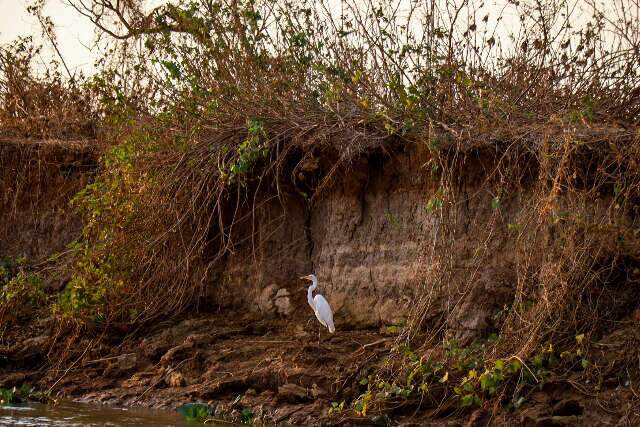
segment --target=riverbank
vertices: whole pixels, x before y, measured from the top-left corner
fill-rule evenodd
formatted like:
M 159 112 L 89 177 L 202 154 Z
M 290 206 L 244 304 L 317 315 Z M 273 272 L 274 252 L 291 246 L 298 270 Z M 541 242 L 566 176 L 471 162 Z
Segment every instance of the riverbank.
M 640 347 L 640 101 L 639 19 L 629 17 L 623 0 L 616 12 L 581 0 L 569 9 L 590 11 L 583 17 L 564 13 L 565 2 L 510 2 L 501 13 L 515 17 L 508 49 L 488 25 L 502 20 L 482 5 L 424 2 L 404 19 L 402 3 L 380 7 L 375 2 L 343 1 L 340 21 L 323 1 L 192 2 L 146 9 L 142 3 L 96 0 L 98 7 L 81 13 L 92 18 L 106 49 L 94 75 L 65 78 L 55 63 L 45 74 L 35 64 L 40 50 L 27 39 L 0 48 L 0 387 L 36 386 L 42 396 L 122 406 L 172 407 L 197 401 L 229 421 L 287 422 L 300 425 L 365 424 L 559 425 L 640 424 L 640 361 L 634 349 Z M 331 304 L 338 333 L 321 341 L 299 277 L 311 273 L 319 276 L 319 291 Z
M 339 330 L 333 336 L 322 330 L 320 345 L 318 341 L 316 322 L 311 313 L 306 321 L 296 322 L 281 319 L 260 320 L 247 316 L 208 313 L 160 323 L 149 329 L 129 334 L 116 341 L 88 339 L 78 345 L 64 369 L 46 369 L 46 365 L 55 364 L 55 359 L 46 356 L 48 336 L 31 337 L 8 349 L 0 349 L 5 358 L 0 368 L 0 387 L 18 386 L 27 383 L 50 392 L 51 398 L 119 407 L 144 407 L 174 409 L 186 403 L 205 403 L 235 420 L 247 409 L 254 419 L 269 423 L 289 423 L 299 425 L 348 425 L 374 423 L 376 412 L 363 416 L 337 409 L 342 401 L 353 401 L 365 390 L 367 376 L 389 363 L 388 356 L 402 344 L 395 328 Z M 627 377 L 621 379 L 616 373 L 616 363 L 627 351 L 630 338 L 640 345 L 640 334 L 631 320 L 595 346 L 591 362 L 600 367 L 598 384 L 585 383 L 581 372 L 558 372 L 528 390 L 518 411 L 504 406 L 469 411 L 447 400 L 435 404 L 431 399 L 387 408 L 384 420 L 395 425 L 577 425 L 617 425 L 636 422 L 640 415 L 633 402 L 638 393 L 637 372 L 629 371 Z M 455 387 L 453 370 L 449 382 Z
M 261 419 L 310 425 L 326 417 L 335 397 L 354 393 L 360 371 L 389 353 L 394 337 L 375 330 L 343 330 L 333 335 L 324 330 L 318 345 L 316 319 L 298 324 L 283 320 L 229 319 L 225 316 L 210 314 L 158 325 L 140 336 L 135 334 L 125 337 L 121 343 L 108 350 L 106 342 L 95 346 L 95 341 L 88 339 L 77 348 L 84 349 L 81 358 L 64 370 L 41 371 L 39 363 L 28 363 L 26 359 L 46 359 L 46 347 L 38 347 L 38 343 L 44 344 L 48 337 L 32 338 L 5 352 L 9 357 L 9 363 L 0 369 L 0 386 L 11 386 L 18 383 L 29 383 L 41 389 L 50 388 L 52 398 L 63 397 L 83 402 L 123 407 L 141 406 L 172 409 L 186 403 L 201 402 L 220 406 L 233 417 L 233 411 L 249 408 Z M 102 355 L 93 360 L 91 354 Z M 24 354 L 28 346 L 30 355 Z
M 113 165 L 122 154 L 118 145 L 106 153 L 89 144 L 16 142 L 2 141 L 2 192 L 0 342 L 0 387 L 31 385 L 50 398 L 116 406 L 174 408 L 193 401 L 210 405 L 233 420 L 245 418 L 302 425 L 366 424 L 537 425 L 593 425 L 638 422 L 640 362 L 631 350 L 640 346 L 638 296 L 640 279 L 635 186 L 628 184 L 626 199 L 610 178 L 593 190 L 556 193 L 536 176 L 547 176 L 554 167 L 535 158 L 509 166 L 523 173 L 516 188 L 509 186 L 497 197 L 487 171 L 497 171 L 503 159 L 484 146 L 457 159 L 455 182 L 437 181 L 423 166 L 433 157 L 418 145 L 399 147 L 389 142 L 387 155 L 378 148 L 358 154 L 348 168 L 331 169 L 333 151 L 292 156 L 286 164 L 305 183 L 333 175 L 337 181 L 312 203 L 286 179 L 277 193 L 263 192 L 252 201 L 220 210 L 228 225 L 207 222 L 213 211 L 157 203 L 158 211 L 149 212 L 137 189 L 130 189 L 140 211 L 132 216 L 128 199 L 115 202 L 100 165 Z M 591 169 L 582 169 L 583 156 L 596 150 L 608 161 L 620 161 L 618 173 L 635 168 L 634 156 L 619 156 L 618 150 L 632 151 L 637 141 L 630 131 L 612 127 L 572 129 L 577 140 L 592 141 L 566 146 L 567 129 L 551 126 L 522 132 L 535 141 L 554 140 L 553 148 L 542 148 L 541 159 L 570 151 L 576 176 L 595 181 Z M 321 292 L 333 306 L 338 333 L 330 336 L 325 330 L 318 345 L 318 325 L 306 302 L 306 293 L 297 277 L 312 270 L 319 275 Z M 152 228 L 147 213 L 159 220 L 193 214 L 202 234 L 193 234 L 188 222 Z M 133 273 L 141 267 L 129 247 L 140 249 L 157 275 L 145 280 Z M 197 256 L 182 243 L 197 236 L 207 239 Z M 223 252 L 215 245 L 221 229 L 227 238 Z M 90 209 L 84 217 L 76 213 L 78 199 Z M 123 164 L 115 183 L 131 169 Z M 94 235 L 91 226 L 108 225 Z

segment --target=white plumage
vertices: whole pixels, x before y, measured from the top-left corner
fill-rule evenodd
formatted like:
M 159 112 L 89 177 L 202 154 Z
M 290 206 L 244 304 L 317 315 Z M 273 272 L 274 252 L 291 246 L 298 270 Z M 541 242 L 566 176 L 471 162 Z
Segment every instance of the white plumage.
M 317 318 L 322 325 L 328 328 L 330 333 L 334 333 L 335 329 L 331 307 L 326 299 L 320 294 L 313 296 L 313 291 L 317 288 L 318 284 L 317 277 L 313 274 L 307 276 L 301 277 L 301 279 L 312 280 L 312 285 L 308 288 L 307 295 L 309 304 L 313 310 Z

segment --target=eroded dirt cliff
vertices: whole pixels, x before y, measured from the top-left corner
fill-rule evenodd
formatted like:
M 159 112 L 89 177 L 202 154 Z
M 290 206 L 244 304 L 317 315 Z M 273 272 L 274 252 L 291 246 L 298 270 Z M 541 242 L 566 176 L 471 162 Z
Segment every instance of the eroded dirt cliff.
M 25 257 L 32 261 L 40 261 L 65 249 L 67 244 L 79 237 L 82 226 L 80 218 L 69 206 L 69 202 L 76 193 L 89 183 L 98 166 L 98 159 L 101 151 L 99 143 L 92 141 L 30 140 L 0 137 L 0 258 L 17 257 Z
M 518 262 L 526 255 L 516 243 L 521 222 L 536 208 L 535 180 L 523 179 L 519 192 L 497 196 L 488 184 L 497 159 L 481 153 L 467 158 L 455 183 L 457 203 L 445 213 L 437 203 L 439 191 L 426 155 L 418 150 L 402 152 L 364 156 L 337 175 L 331 188 L 314 200 L 291 186 L 242 213 L 238 226 L 241 237 L 208 278 L 208 304 L 200 304 L 193 312 L 136 330 L 124 329 L 110 335 L 93 331 L 80 344 L 65 350 L 66 365 L 56 365 L 57 354 L 48 346 L 53 340 L 50 312 L 41 309 L 26 328 L 9 331 L 0 350 L 0 386 L 11 386 L 29 382 L 58 395 L 107 404 L 175 407 L 182 403 L 198 401 L 219 405 L 230 413 L 248 406 L 265 419 L 305 424 L 362 422 L 359 417 L 328 415 L 332 402 L 353 401 L 364 389 L 360 381 L 404 341 L 397 336 L 407 322 L 420 316 L 423 325 L 441 329 L 438 339 L 456 338 L 465 344 L 498 331 L 507 313 L 503 310 L 519 296 Z M 9 142 L 0 145 L 3 195 L 0 257 L 24 256 L 39 261 L 62 250 L 78 236 L 83 223 L 68 207 L 69 199 L 92 179 L 98 151 L 84 144 L 22 143 Z M 619 414 L 635 414 L 628 404 L 633 401 L 635 372 L 617 382 L 611 379 L 602 386 L 610 407 L 603 409 L 597 397 L 584 395 L 571 379 L 549 380 L 531 395 L 520 412 L 459 412 L 459 408 L 430 402 L 416 420 L 422 422 L 468 419 L 480 424 L 569 425 L 579 423 L 614 422 Z M 635 265 L 633 259 L 605 278 L 606 291 L 584 294 L 601 318 L 618 322 L 620 332 L 607 331 L 598 337 L 602 345 L 595 360 L 601 366 L 617 367 L 611 348 L 621 352 L 630 339 L 638 343 L 637 326 L 639 319 Z M 553 222 L 529 237 L 533 245 L 543 242 L 548 251 L 527 259 L 543 287 L 547 278 L 562 279 L 563 265 L 557 262 L 559 255 L 574 250 Z M 318 342 L 316 321 L 306 302 L 306 289 L 298 277 L 313 271 L 320 277 L 320 289 L 334 307 L 337 333 Z M 602 225 L 612 195 L 600 194 L 575 214 Z M 589 230 L 588 239 L 601 241 L 599 259 L 608 260 L 621 239 L 604 227 Z M 397 422 L 413 421 L 422 402 L 392 413 Z M 437 397 L 451 391 L 446 378 L 435 391 Z M 325 165 L 312 161 L 305 173 L 319 173 Z M 447 270 L 446 280 L 433 281 L 433 270 Z M 631 249 L 640 247 L 633 238 L 623 241 Z M 554 298 L 544 287 L 541 298 Z

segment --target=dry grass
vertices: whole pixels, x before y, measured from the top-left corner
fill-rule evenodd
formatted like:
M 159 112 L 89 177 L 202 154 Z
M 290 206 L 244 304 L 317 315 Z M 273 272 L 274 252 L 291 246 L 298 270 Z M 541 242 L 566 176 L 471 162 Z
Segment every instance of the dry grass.
M 74 81 L 68 81 L 53 67 L 38 73 L 34 71 L 34 63 L 39 51 L 28 39 L 20 39 L 14 44 L 0 47 L 0 130 L 4 136 L 28 138 L 49 139 L 57 138 L 66 139 L 95 138 L 96 134 L 97 117 L 91 94 Z

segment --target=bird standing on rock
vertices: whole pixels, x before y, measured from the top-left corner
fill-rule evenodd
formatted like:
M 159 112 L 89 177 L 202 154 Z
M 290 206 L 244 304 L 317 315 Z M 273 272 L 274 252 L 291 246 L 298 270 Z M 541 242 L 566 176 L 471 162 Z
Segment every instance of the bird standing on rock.
M 327 300 L 321 295 L 316 293 L 315 298 L 312 293 L 318 286 L 318 280 L 314 273 L 306 276 L 301 277 L 301 279 L 312 281 L 312 285 L 308 287 L 307 294 L 308 302 L 320 323 L 324 326 L 327 327 L 330 333 L 335 333 L 335 328 L 333 318 L 332 310 Z M 320 342 L 320 331 L 318 331 L 318 342 Z

